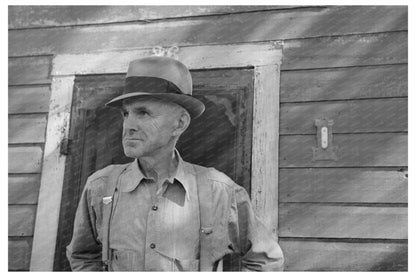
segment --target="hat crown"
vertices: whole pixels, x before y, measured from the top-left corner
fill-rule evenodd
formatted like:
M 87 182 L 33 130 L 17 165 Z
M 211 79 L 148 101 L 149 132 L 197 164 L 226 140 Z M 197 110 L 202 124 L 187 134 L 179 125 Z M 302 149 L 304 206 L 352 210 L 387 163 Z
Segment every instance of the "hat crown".
M 126 78 L 133 77 L 150 77 L 163 79 L 168 81 L 172 83 L 179 88 L 179 89 L 183 94 L 192 95 L 192 78 L 190 73 L 186 66 L 178 60 L 168 57 L 155 56 L 151 56 L 131 61 L 129 65 L 127 73 Z

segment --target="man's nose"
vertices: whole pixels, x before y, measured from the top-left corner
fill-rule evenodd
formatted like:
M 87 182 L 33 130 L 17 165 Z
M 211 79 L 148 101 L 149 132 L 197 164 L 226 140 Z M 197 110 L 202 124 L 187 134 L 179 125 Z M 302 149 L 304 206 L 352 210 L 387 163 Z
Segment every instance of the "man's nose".
M 138 131 L 139 126 L 138 128 L 139 123 L 137 119 L 130 115 L 128 115 L 124 117 L 123 124 L 123 128 L 124 130 L 133 131 Z

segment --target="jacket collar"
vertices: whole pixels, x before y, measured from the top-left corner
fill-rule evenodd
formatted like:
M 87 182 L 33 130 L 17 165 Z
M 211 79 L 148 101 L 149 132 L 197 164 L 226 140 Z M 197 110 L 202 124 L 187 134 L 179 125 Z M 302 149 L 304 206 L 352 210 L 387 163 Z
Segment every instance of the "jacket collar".
M 186 196 L 189 201 L 189 187 L 192 183 L 192 178 L 195 178 L 195 174 L 192 166 L 188 163 L 184 161 L 177 150 L 175 149 L 174 153 L 178 163 L 177 169 L 175 175 L 168 179 L 169 182 L 172 183 L 176 180 L 182 185 L 185 190 Z M 121 182 L 122 182 L 120 187 L 121 191 L 126 192 L 131 192 L 136 189 L 143 179 L 147 179 L 146 178 L 139 168 L 137 158 L 126 168 L 126 170 L 122 177 Z

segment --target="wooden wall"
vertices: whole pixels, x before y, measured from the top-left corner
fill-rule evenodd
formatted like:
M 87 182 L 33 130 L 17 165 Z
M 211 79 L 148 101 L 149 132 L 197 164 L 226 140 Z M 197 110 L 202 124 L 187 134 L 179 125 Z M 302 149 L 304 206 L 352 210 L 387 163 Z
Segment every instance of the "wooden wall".
M 58 7 L 46 6 L 28 7 L 10 6 L 9 11 L 9 250 L 9 270 L 28 270 L 36 206 L 48 108 L 51 59 L 55 54 L 101 52 L 159 45 L 198 45 L 280 40 L 285 43 L 281 77 L 279 216 L 279 236 L 286 258 L 286 270 L 407 270 L 407 32 L 408 26 L 407 7 L 366 6 L 296 7 L 257 6 L 151 7 Z M 316 143 L 314 119 L 324 116 L 334 120 L 334 145 L 339 147 L 339 161 L 312 162 L 312 148 Z
M 51 59 L 51 55 L 35 55 L 37 56 L 9 57 L 8 119 L 9 168 L 8 187 L 9 219 L 8 223 L 9 247 L 9 270 L 27 270 L 29 266 L 35 219 L 40 183 L 40 174 L 41 170 L 50 94 L 50 80 L 49 76 Z

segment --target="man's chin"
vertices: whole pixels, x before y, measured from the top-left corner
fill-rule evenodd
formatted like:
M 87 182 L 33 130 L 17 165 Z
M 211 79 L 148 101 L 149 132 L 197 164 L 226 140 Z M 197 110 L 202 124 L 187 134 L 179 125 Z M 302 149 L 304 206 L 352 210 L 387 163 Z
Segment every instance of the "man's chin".
M 138 158 L 142 156 L 144 151 L 143 151 L 139 149 L 126 146 L 124 146 L 124 150 L 125 156 L 129 157 L 130 158 Z

